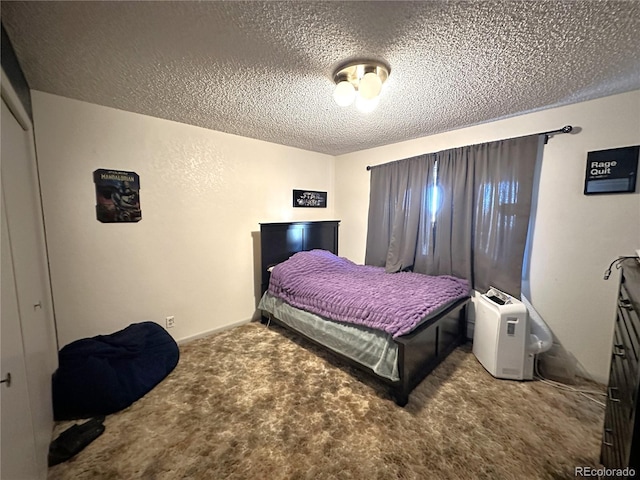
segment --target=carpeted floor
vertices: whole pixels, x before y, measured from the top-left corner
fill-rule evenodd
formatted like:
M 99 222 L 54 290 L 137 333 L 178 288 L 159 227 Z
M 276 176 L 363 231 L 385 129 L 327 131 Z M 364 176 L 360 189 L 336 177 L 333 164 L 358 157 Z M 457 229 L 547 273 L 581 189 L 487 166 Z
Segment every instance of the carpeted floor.
M 105 419 L 106 432 L 70 461 L 50 468 L 49 479 L 386 479 L 572 479 L 575 466 L 597 467 L 604 410 L 580 395 L 564 392 L 537 381 L 518 382 L 493 379 L 479 364 L 467 346 L 459 348 L 414 390 L 405 409 L 396 406 L 380 385 L 275 326 L 251 323 L 182 346 L 180 364 L 160 385 L 130 407 Z M 74 422 L 56 425 L 55 435 Z

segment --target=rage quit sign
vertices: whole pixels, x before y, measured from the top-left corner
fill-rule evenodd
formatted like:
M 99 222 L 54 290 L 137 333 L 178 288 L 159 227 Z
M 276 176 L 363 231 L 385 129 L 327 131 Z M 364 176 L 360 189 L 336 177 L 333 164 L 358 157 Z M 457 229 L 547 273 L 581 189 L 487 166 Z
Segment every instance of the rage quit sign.
M 612 193 L 631 193 L 635 192 L 637 172 L 638 168 L 638 160 L 640 153 L 640 146 L 632 146 L 605 150 L 588 152 L 585 179 L 584 195 Z

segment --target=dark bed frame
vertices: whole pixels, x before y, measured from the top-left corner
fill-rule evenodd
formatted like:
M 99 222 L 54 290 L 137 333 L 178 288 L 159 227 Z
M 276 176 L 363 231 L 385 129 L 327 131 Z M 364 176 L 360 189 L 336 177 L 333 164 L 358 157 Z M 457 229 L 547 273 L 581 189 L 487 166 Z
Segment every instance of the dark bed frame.
M 270 320 L 287 329 L 295 332 L 313 343 L 326 349 L 349 364 L 369 374 L 389 387 L 389 391 L 395 402 L 402 407 L 407 404 L 410 392 L 459 345 L 466 341 L 466 307 L 469 297 L 455 303 L 435 317 L 424 322 L 410 333 L 393 339 L 398 346 L 398 363 L 399 381 L 393 381 L 377 375 L 370 369 L 353 360 L 325 347 L 312 339 L 293 329 L 270 314 L 263 321 Z M 322 248 L 338 255 L 338 229 L 339 221 L 315 221 L 311 222 L 261 223 L 261 293 L 268 289 L 270 273 L 268 268 L 287 259 L 296 252 Z

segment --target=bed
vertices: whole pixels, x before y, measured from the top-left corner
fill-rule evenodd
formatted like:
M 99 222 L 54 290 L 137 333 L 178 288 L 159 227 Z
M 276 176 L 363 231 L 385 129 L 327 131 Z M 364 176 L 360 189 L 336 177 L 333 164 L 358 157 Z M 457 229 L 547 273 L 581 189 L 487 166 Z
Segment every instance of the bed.
M 293 297 L 289 297 L 278 283 L 292 270 L 287 270 L 290 263 L 307 259 L 344 263 L 346 268 L 351 268 L 349 260 L 338 258 L 338 231 L 339 221 L 261 223 L 261 287 L 262 297 L 258 306 L 263 313 L 263 323 L 273 322 L 304 337 L 326 349 L 349 364 L 370 375 L 388 388 L 390 395 L 399 406 L 405 406 L 408 402 L 410 393 L 431 371 L 459 345 L 466 340 L 466 306 L 469 301 L 469 291 L 460 294 L 441 305 L 430 307 L 428 314 L 414 322 L 410 329 L 406 326 L 381 327 L 372 318 L 376 318 L 375 311 L 369 313 L 363 324 L 356 324 L 329 318 L 331 314 L 314 304 L 311 309 L 303 300 L 298 301 Z M 271 275 L 274 270 L 274 285 L 269 289 Z M 302 255 L 293 256 L 299 252 L 309 252 Z M 384 274 L 388 277 L 396 274 Z

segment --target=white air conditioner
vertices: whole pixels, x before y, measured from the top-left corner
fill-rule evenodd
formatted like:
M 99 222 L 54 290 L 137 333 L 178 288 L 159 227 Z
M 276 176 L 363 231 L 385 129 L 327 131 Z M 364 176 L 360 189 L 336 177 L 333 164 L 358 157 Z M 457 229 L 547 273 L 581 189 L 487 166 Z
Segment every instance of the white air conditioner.
M 528 380 L 533 378 L 534 353 L 530 347 L 530 328 L 527 307 L 520 301 L 503 292 L 491 287 L 487 293 L 480 295 L 476 303 L 476 314 L 473 343 L 473 353 L 488 372 L 498 378 L 521 380 Z

